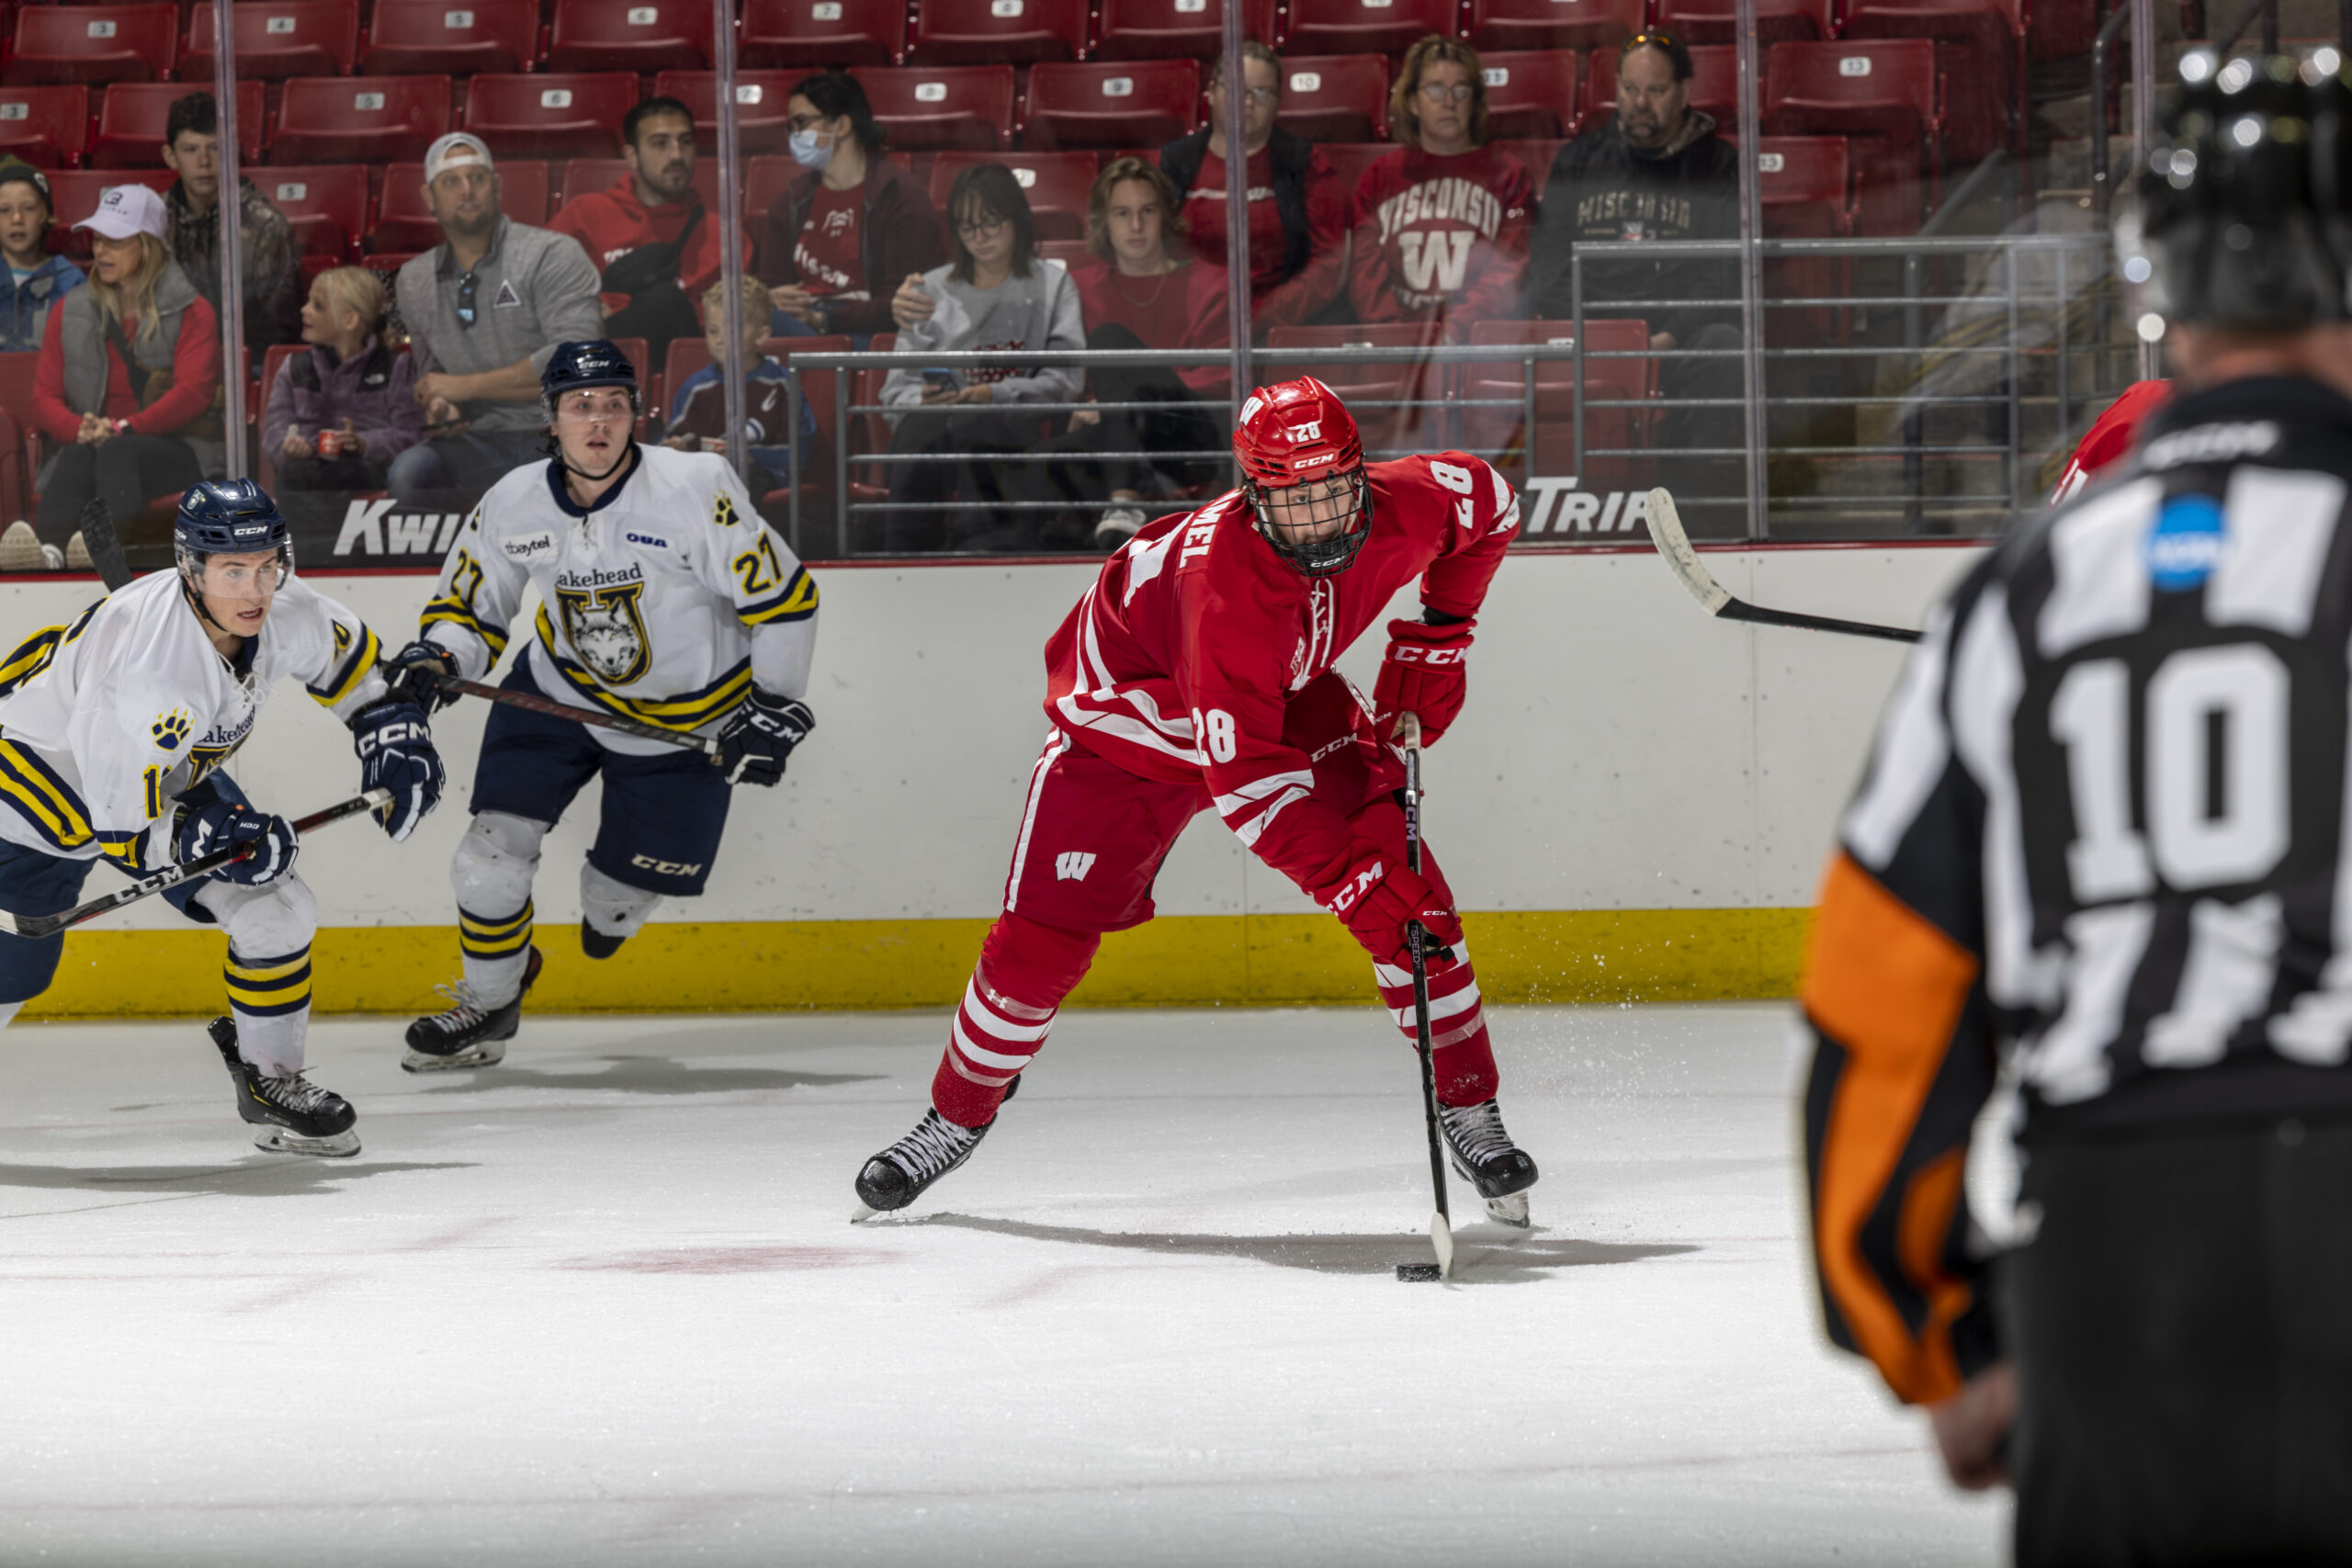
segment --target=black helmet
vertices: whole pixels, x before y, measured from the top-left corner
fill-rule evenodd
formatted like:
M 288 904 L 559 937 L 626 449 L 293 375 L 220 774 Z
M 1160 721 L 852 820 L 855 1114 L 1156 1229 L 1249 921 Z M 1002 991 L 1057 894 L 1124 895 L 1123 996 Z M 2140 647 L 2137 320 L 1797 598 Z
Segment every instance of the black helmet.
M 551 417 L 563 392 L 603 387 L 622 387 L 629 390 L 633 412 L 639 407 L 639 382 L 635 366 L 627 355 L 611 339 L 559 343 L 540 377 L 543 400 Z
M 2140 180 L 2136 231 L 2128 224 L 2122 236 L 2126 278 L 2150 286 L 2149 307 L 2166 321 L 2257 332 L 2292 331 L 2314 322 L 2352 319 L 2352 181 L 2344 167 L 2352 119 L 2346 112 L 2347 84 L 2341 51 L 2324 48 L 2301 63 L 2284 56 L 2219 61 L 2208 51 L 2193 51 L 2181 61 L 2182 89 Z
M 291 530 L 273 499 L 254 480 L 239 479 L 200 481 L 186 490 L 175 518 L 173 533 L 175 557 L 184 568 L 198 566 L 209 555 L 279 552 L 288 567 L 291 563 Z

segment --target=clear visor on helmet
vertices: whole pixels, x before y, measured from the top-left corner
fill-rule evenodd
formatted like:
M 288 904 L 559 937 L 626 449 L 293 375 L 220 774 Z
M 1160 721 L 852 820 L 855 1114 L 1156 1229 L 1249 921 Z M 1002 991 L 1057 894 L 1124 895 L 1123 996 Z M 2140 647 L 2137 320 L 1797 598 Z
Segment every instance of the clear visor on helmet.
M 1361 464 L 1348 471 L 1275 490 L 1251 483 L 1247 491 L 1261 533 L 1276 551 L 1310 577 L 1340 570 L 1351 561 L 1369 530 L 1368 478 Z
M 268 551 L 205 555 L 185 546 L 175 547 L 175 561 L 186 581 L 204 593 L 232 599 L 251 597 L 266 584 L 271 593 L 281 588 L 295 568 L 293 548 L 290 539 Z

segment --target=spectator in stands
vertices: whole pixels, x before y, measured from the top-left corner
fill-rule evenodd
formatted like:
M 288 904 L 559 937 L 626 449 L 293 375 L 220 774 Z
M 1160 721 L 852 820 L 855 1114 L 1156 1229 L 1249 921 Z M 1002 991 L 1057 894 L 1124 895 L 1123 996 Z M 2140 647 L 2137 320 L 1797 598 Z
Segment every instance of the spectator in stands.
M 1353 197 L 1350 292 L 1358 317 L 1366 322 L 1443 321 L 1453 327 L 1514 316 L 1520 310 L 1534 196 L 1530 174 L 1517 159 L 1487 144 L 1488 101 L 1477 51 L 1462 39 L 1431 34 L 1408 50 L 1392 85 L 1389 106 L 1391 132 L 1400 146 L 1366 168 Z
M 1577 244 L 1589 241 L 1731 239 L 1738 237 L 1736 151 L 1717 133 L 1713 117 L 1689 105 L 1691 55 L 1679 36 L 1653 28 L 1628 39 L 1620 52 L 1616 114 L 1560 149 L 1544 186 L 1530 269 L 1531 313 L 1544 319 L 1567 320 L 1575 315 L 1570 261 Z M 1645 316 L 1654 350 L 1716 353 L 1741 348 L 1737 261 L 1726 258 L 1589 259 L 1582 271 L 1587 316 Z M 1739 358 L 1662 359 L 1660 382 L 1667 398 L 1739 398 L 1744 385 Z M 1739 411 L 1730 408 L 1671 411 L 1662 440 L 1669 447 L 1735 447 L 1742 442 Z M 1663 304 L 1645 311 L 1641 302 L 1650 300 L 1720 301 L 1724 304 Z
M 272 387 L 263 419 L 263 449 L 274 455 L 277 500 L 287 515 L 327 522 L 339 515 L 347 494 L 383 490 L 390 460 L 424 438 L 424 416 L 413 397 L 414 357 L 393 352 L 381 342 L 388 305 L 386 288 L 377 273 L 355 266 L 324 270 L 313 281 L 302 314 L 304 342 L 311 347 L 284 363 Z
M 1018 405 L 1074 401 L 1080 389 L 1080 373 L 1067 365 L 952 370 L 926 367 L 923 355 L 937 351 L 1080 349 L 1084 344 L 1079 296 L 1064 265 L 1037 256 L 1032 211 L 1010 168 L 988 163 L 959 173 L 948 196 L 955 259 L 904 284 L 893 302 L 919 294 L 924 310 L 897 312 L 902 330 L 897 350 L 906 365 L 888 373 L 880 400 L 896 408 L 892 457 L 969 453 L 969 462 L 901 464 L 891 470 L 890 500 L 899 507 L 964 499 L 963 513 L 899 511 L 889 516 L 885 547 L 900 551 L 936 549 L 1020 550 L 1036 547 L 1035 515 L 989 511 L 988 503 L 1013 499 L 1027 487 L 1004 470 L 1021 466 L 988 460 L 980 455 L 1025 453 L 1043 434 L 1036 414 L 1023 415 Z
M 0 312 L 0 352 L 30 352 L 40 348 L 51 308 L 62 296 L 84 282 L 84 273 L 63 255 L 48 254 L 45 242 L 54 217 L 48 177 L 14 156 L 0 159 L 0 254 L 10 272 L 6 312 Z
M 36 529 L 51 566 L 65 564 L 85 509 L 95 499 L 106 502 L 119 524 L 137 516 L 149 499 L 224 473 L 220 338 L 214 311 L 167 249 L 165 200 L 142 184 L 107 188 L 93 216 L 74 226 L 93 232 L 94 262 L 86 286 L 67 293 L 50 314 L 36 368 L 33 423 L 58 447 L 39 474 Z M 71 550 L 76 565 L 87 564 L 86 551 Z
M 922 183 L 884 154 L 885 139 L 862 86 L 844 72 L 810 74 L 796 85 L 787 102 L 793 158 L 806 170 L 768 213 L 757 272 L 771 288 L 780 332 L 849 334 L 862 350 L 872 333 L 893 330 L 889 293 L 908 275 L 928 272 L 946 260 L 935 211 Z
M 400 453 L 390 463 L 387 484 L 405 510 L 469 511 L 482 491 L 517 465 L 544 457 L 547 423 L 540 402 L 539 374 L 558 344 L 604 336 L 595 269 L 571 238 L 505 218 L 492 155 L 480 138 L 455 132 L 434 142 L 426 156 L 424 198 L 446 237 L 443 244 L 405 263 L 396 279 L 396 298 L 416 362 L 413 398 L 424 412 L 427 439 Z
M 1349 197 L 1337 172 L 1318 149 L 1275 126 L 1283 81 L 1280 59 L 1269 46 L 1252 40 L 1244 44 L 1245 124 L 1241 140 L 1248 152 L 1249 231 L 1252 334 L 1261 340 L 1271 327 L 1305 323 L 1325 312 L 1343 295 Z M 1182 228 L 1197 258 L 1221 267 L 1227 254 L 1227 158 L 1230 142 L 1221 59 L 1210 62 L 1204 93 L 1208 107 L 1204 129 L 1170 142 L 1161 150 L 1160 164 L 1179 198 Z
M 786 367 L 758 348 L 774 310 L 768 288 L 755 278 L 745 277 L 730 311 L 725 280 L 712 284 L 702 301 L 706 342 L 712 362 L 684 378 L 673 393 L 663 444 L 675 449 L 729 455 L 722 362 L 729 321 L 738 324 L 745 367 L 744 417 L 750 460 L 745 484 L 755 499 L 788 484 L 791 468 L 788 426 L 789 404 Z M 804 403 L 801 409 L 803 452 L 818 431 L 812 412 Z
M 192 283 L 217 312 L 220 308 L 221 266 L 220 220 L 221 188 L 217 104 L 210 93 L 196 92 L 175 100 L 168 109 L 163 160 L 178 176 L 165 195 L 170 250 Z M 240 176 L 240 264 L 243 340 L 257 375 L 267 346 L 300 341 L 302 292 L 299 250 L 287 220 L 250 180 Z
M 554 216 L 548 228 L 574 239 L 602 273 L 603 337 L 645 339 L 654 361 L 659 364 L 673 338 L 695 335 L 701 329 L 692 300 L 719 278 L 723 234 L 694 187 L 697 155 L 692 111 L 675 97 L 649 97 L 631 108 L 622 121 L 626 170 L 610 188 L 576 197 Z
M 1176 192 L 1164 173 L 1141 158 L 1122 156 L 1103 169 L 1090 191 L 1087 243 L 1095 259 L 1072 269 L 1090 349 L 1192 348 L 1230 353 L 1227 269 L 1197 261 L 1183 245 Z M 1083 457 L 1096 453 L 1218 451 L 1230 422 L 1209 400 L 1227 398 L 1231 382 L 1229 357 L 1200 365 L 1175 367 L 1094 366 L 1090 374 L 1095 397 L 1105 403 L 1149 402 L 1165 406 L 1139 411 L 1111 408 L 1073 412 L 1069 431 L 1039 449 Z M 1115 549 L 1148 521 L 1143 502 L 1168 501 L 1222 465 L 1217 460 L 1095 458 L 1044 465 L 1038 499 L 1073 503 L 1077 526 L 1067 517 L 1048 523 L 1040 543 L 1062 548 L 1091 538 L 1100 547 Z M 1089 504 L 1107 499 L 1116 504 L 1106 509 Z

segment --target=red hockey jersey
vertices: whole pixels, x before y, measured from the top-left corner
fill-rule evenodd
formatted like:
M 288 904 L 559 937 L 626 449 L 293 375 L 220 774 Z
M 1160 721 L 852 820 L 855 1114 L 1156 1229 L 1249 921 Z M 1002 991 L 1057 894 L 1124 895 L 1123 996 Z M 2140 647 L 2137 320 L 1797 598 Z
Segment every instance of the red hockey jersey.
M 1440 156 L 1404 147 L 1381 158 L 1363 172 L 1353 201 L 1351 296 L 1359 318 L 1367 323 L 1438 318 L 1465 322 L 1509 318 L 1519 313 L 1534 200 L 1532 179 L 1520 161 L 1489 144 L 1459 154 Z
M 2101 469 L 2127 456 L 2135 444 L 2140 425 L 2170 400 L 2173 388 L 2168 380 L 2154 379 L 2133 383 L 2100 415 L 2077 446 L 2050 499 L 2053 506 L 2074 496 Z
M 1287 699 L 1329 668 L 1405 584 L 1419 579 L 1424 605 L 1458 617 L 1475 615 L 1521 520 L 1515 491 L 1484 459 L 1452 452 L 1368 465 L 1372 531 L 1351 565 L 1337 575 L 1310 581 L 1284 563 L 1257 532 L 1247 502 L 1234 491 L 1187 514 L 1157 520 L 1115 554 L 1046 646 L 1048 718 L 1083 748 L 1148 779 L 1204 782 L 1225 823 L 1260 857 L 1314 897 L 1375 844 L 1363 840 L 1338 810 L 1312 796 L 1311 758 L 1282 739 Z

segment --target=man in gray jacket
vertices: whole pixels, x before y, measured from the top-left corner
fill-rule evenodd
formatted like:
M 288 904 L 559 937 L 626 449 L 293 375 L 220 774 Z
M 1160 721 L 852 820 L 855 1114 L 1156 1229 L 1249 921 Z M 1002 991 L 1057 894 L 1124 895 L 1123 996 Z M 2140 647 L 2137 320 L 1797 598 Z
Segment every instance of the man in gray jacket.
M 514 222 L 501 212 L 499 183 L 487 145 L 470 134 L 452 133 L 433 143 L 425 161 L 427 203 L 446 235 L 445 243 L 402 265 L 397 279 L 398 310 L 410 333 L 415 363 L 415 400 L 425 411 L 427 440 L 401 454 L 390 465 L 387 484 L 402 510 L 463 512 L 506 471 L 544 457 L 546 423 L 540 406 L 539 373 L 560 342 L 594 339 L 603 333 L 596 271 L 575 241 L 548 230 Z

